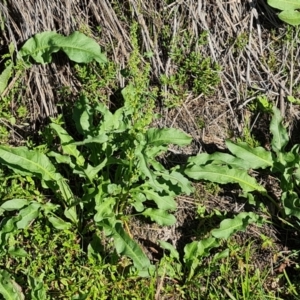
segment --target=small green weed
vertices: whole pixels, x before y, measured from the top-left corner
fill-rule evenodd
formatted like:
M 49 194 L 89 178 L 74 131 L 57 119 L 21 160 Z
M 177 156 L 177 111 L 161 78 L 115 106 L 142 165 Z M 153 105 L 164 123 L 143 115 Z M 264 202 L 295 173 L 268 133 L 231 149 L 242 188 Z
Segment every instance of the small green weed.
M 200 51 L 199 48 L 207 43 L 207 32 L 203 32 L 195 43 L 194 50 L 192 46 L 193 40 L 186 31 L 181 38 L 177 38 L 171 43 L 170 50 L 170 57 L 176 66 L 176 71 L 169 75 L 161 75 L 161 82 L 164 87 L 163 91 L 161 94 L 164 100 L 164 105 L 168 107 L 175 107 L 181 105 L 184 98 L 187 93 L 192 91 L 196 96 L 202 93 L 205 95 L 210 95 L 213 93 L 214 89 L 220 82 L 219 73 L 221 69 L 216 63 L 212 62 L 211 58 L 203 56 Z

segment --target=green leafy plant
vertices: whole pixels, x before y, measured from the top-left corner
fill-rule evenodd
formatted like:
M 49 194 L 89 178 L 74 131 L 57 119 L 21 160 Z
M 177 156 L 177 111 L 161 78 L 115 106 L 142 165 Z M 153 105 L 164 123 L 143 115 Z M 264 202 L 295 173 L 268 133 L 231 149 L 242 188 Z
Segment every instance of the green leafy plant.
M 217 152 L 213 154 L 200 154 L 195 157 L 190 158 L 185 172 L 190 178 L 206 180 L 216 182 L 220 184 L 233 183 L 238 183 L 245 194 L 252 199 L 248 194 L 255 191 L 259 192 L 269 199 L 280 212 L 284 219 L 288 216 L 294 216 L 300 219 L 300 208 L 298 190 L 300 167 L 299 145 L 295 145 L 290 151 L 286 151 L 285 148 L 289 140 L 286 128 L 282 124 L 282 118 L 278 109 L 273 107 L 273 116 L 270 125 L 270 130 L 273 136 L 271 144 L 273 151 L 269 151 L 261 147 L 251 147 L 246 143 L 242 142 L 234 143 L 228 139 L 226 142 L 228 149 L 232 154 L 222 153 Z M 256 178 L 248 172 L 256 169 L 266 169 L 279 179 L 281 191 L 280 202 L 269 195 L 265 187 L 257 182 Z
M 62 50 L 69 58 L 71 60 L 78 63 L 87 63 L 94 60 L 101 64 L 107 62 L 105 55 L 101 51 L 100 47 L 94 40 L 79 32 L 75 32 L 68 36 L 64 36 L 55 32 L 49 31 L 39 33 L 27 40 L 25 44 L 22 46 L 17 55 L 16 65 L 13 63 L 12 54 L 14 50 L 12 44 L 10 47 L 11 58 L 6 63 L 6 67 L 0 76 L 0 94 L 4 91 L 12 75 L 14 67 L 21 64 L 23 67 L 27 68 L 31 67 L 30 59 L 33 59 L 35 62 L 44 64 L 52 62 L 52 54 Z
M 278 17 L 283 21 L 291 25 L 295 26 L 300 24 L 300 11 L 299 13 L 300 5 L 300 1 L 298 0 L 268 0 L 267 2 L 270 6 L 282 11 L 278 15 Z

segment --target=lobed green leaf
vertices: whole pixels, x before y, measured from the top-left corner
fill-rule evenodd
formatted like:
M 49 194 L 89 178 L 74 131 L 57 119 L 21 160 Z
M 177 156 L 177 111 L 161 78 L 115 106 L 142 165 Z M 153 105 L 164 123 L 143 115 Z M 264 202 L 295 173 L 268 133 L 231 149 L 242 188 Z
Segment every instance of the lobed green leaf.
M 251 212 L 250 213 L 244 212 L 242 212 L 236 216 L 232 219 L 227 219 L 223 220 L 220 224 L 220 228 L 212 230 L 211 233 L 215 238 L 218 238 L 227 239 L 236 232 L 238 231 L 242 231 L 246 230 L 247 225 L 254 222 L 258 221 L 259 217 L 255 214 Z
M 83 166 L 85 161 L 84 157 L 81 154 L 77 149 L 76 145 L 74 145 L 74 140 L 68 133 L 68 132 L 59 125 L 51 122 L 50 126 L 56 133 L 59 137 L 61 141 L 61 146 L 64 154 L 72 156 L 76 159 L 76 161 L 79 166 Z
M 175 144 L 181 146 L 189 145 L 191 143 L 192 139 L 191 137 L 182 131 L 174 128 L 165 128 L 161 129 L 155 128 L 150 128 L 146 133 L 146 138 L 149 145 L 159 146 L 164 145 Z
M 105 55 L 101 53 L 100 46 L 92 39 L 88 37 L 82 33 L 76 31 L 68 36 L 64 36 L 52 31 L 44 31 L 46 32 L 39 33 L 34 36 L 26 41 L 26 42 L 22 47 L 19 52 L 19 58 L 25 58 L 32 57 L 36 62 L 41 63 L 50 63 L 52 60 L 52 54 L 61 50 L 65 52 L 69 58 L 69 59 L 78 63 L 87 63 L 93 60 L 97 61 L 99 63 L 104 63 L 107 61 Z
M 107 221 L 104 227 L 109 227 L 108 229 L 110 230 L 114 239 L 115 247 L 118 254 L 127 256 L 132 259 L 134 265 L 140 273 L 142 275 L 148 272 L 148 268 L 149 268 L 151 264 L 148 258 L 137 243 L 126 233 L 120 223 L 116 223 L 113 228 Z
M 147 217 L 148 217 L 153 221 L 162 226 L 164 225 L 168 226 L 173 225 L 176 223 L 176 219 L 174 215 L 170 214 L 167 211 L 160 209 L 147 208 L 142 214 Z
M 232 153 L 239 158 L 243 159 L 243 164 L 248 166 L 253 169 L 272 167 L 273 165 L 273 160 L 271 152 L 264 149 L 264 148 L 260 147 L 252 148 L 246 143 L 242 142 L 238 143 L 234 143 L 228 140 L 227 139 L 226 144 L 231 153 Z
M 263 193 L 266 192 L 265 188 L 257 183 L 255 179 L 247 174 L 246 170 L 235 169 L 231 169 L 226 166 L 221 166 L 211 165 L 199 166 L 193 165 L 195 166 L 188 166 L 184 171 L 187 176 L 194 179 L 199 180 L 201 179 L 222 184 L 234 183 L 238 183 L 245 192 L 258 191 Z

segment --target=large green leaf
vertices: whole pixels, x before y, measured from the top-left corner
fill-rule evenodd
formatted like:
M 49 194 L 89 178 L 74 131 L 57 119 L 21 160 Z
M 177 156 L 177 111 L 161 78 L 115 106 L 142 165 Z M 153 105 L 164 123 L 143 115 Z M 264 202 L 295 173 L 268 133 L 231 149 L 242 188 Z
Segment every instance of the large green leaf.
M 34 219 L 38 217 L 40 209 L 41 209 L 41 204 L 40 204 L 36 202 L 32 202 L 30 205 L 25 208 L 24 208 L 19 212 L 19 216 L 21 216 L 21 218 L 16 224 L 18 229 L 23 229 L 27 227 Z
M 277 9 L 282 10 L 289 10 L 300 9 L 300 0 L 267 0 L 268 5 L 269 5 Z
M 2 93 L 6 88 L 9 80 L 11 76 L 13 67 L 13 63 L 10 63 L 2 72 L 0 75 L 0 96 Z
M 50 63 L 52 60 L 52 54 L 61 50 L 65 52 L 69 58 L 69 59 L 78 63 L 87 63 L 95 60 L 99 63 L 104 63 L 107 61 L 105 55 L 101 53 L 100 46 L 94 40 L 79 32 L 75 32 L 68 36 L 64 36 L 52 31 L 45 31 L 37 34 L 28 40 L 22 47 L 19 52 L 19 58 L 25 58 L 32 57 L 36 62 L 41 63 Z
M 36 177 L 42 181 L 46 183 L 47 187 L 51 188 L 54 192 L 60 195 L 68 205 L 74 204 L 74 196 L 69 186 L 65 180 L 60 173 L 56 172 L 56 168 L 52 163 L 47 156 L 38 150 L 30 150 L 25 147 L 11 148 L 13 147 L 0 146 L 0 164 L 6 165 L 8 167 L 13 170 L 18 174 L 32 176 Z M 77 218 L 75 208 L 71 208 L 73 211 L 73 216 Z M 58 187 L 59 191 L 56 191 Z
M 170 196 L 167 195 L 163 196 L 159 194 L 153 190 L 143 189 L 145 190 L 141 190 L 144 194 L 148 200 L 153 200 L 156 204 L 159 209 L 166 210 L 175 210 L 177 207 L 176 200 L 175 202 L 174 197 Z
M 158 240 L 159 243 L 162 249 L 163 248 L 164 250 L 168 250 L 170 253 L 170 257 L 177 259 L 178 261 L 180 260 L 180 256 L 179 253 L 175 247 L 171 244 L 167 242 L 160 240 Z
M 187 176 L 194 179 L 199 180 L 201 179 L 222 184 L 234 183 L 238 183 L 245 192 L 257 191 L 262 192 L 266 192 L 265 188 L 257 183 L 255 179 L 247 174 L 246 170 L 232 169 L 228 168 L 230 167 L 225 166 L 207 165 L 203 166 L 199 166 L 193 165 L 195 166 L 188 166 L 184 171 Z
M 30 201 L 26 199 L 22 199 L 16 198 L 4 202 L 1 206 L 1 208 L 7 211 L 12 211 L 21 209 L 25 206 L 29 205 Z
M 165 170 L 164 172 L 155 172 L 155 174 L 160 174 L 162 177 L 164 179 L 171 182 L 175 187 L 179 187 L 183 193 L 189 195 L 193 192 L 193 188 L 191 183 L 188 179 L 175 169 L 173 169 L 169 174 L 168 171 Z
M 176 223 L 176 219 L 174 215 L 170 214 L 166 211 L 161 209 L 157 209 L 149 208 L 142 213 L 143 215 L 148 217 L 153 221 L 162 226 L 164 225 L 168 226 L 173 225 Z
M 159 129 L 155 128 L 151 128 L 146 132 L 146 136 L 148 144 L 151 145 L 157 146 L 164 145 L 175 144 L 181 146 L 188 145 L 191 143 L 192 139 L 191 137 L 182 131 L 174 128 L 167 128 Z
M 51 122 L 50 126 L 56 133 L 59 137 L 61 141 L 61 146 L 64 154 L 72 156 L 76 159 L 76 161 L 79 166 L 83 166 L 85 161 L 84 157 L 81 154 L 77 149 L 76 145 L 73 144 L 74 140 L 68 133 L 68 132 L 59 125 Z
M 46 155 L 42 153 L 38 150 L 30 150 L 25 147 L 21 147 L 15 148 L 4 146 L 0 146 L 0 163 L 1 163 L 12 169 L 17 173 L 23 175 L 35 176 L 44 181 L 58 181 L 63 177 L 57 172 L 55 167 Z
M 277 153 L 283 151 L 289 140 L 289 138 L 286 129 L 282 124 L 282 118 L 279 110 L 275 107 L 273 107 L 273 116 L 270 125 L 270 130 L 273 135 L 272 141 L 271 143 L 273 151 Z
M 232 141 L 226 140 L 226 144 L 231 153 L 244 160 L 244 164 L 247 164 L 253 169 L 272 167 L 273 165 L 273 160 L 271 152 L 266 150 L 265 149 L 261 147 L 251 148 L 248 144 L 243 142 L 237 143 L 236 144 L 231 142 Z
M 210 237 L 199 241 L 193 241 L 193 242 L 186 245 L 184 249 L 184 261 L 188 267 L 189 268 L 189 272 L 188 279 L 191 279 L 193 276 L 197 267 L 199 267 L 200 263 L 199 264 L 200 259 L 209 255 L 210 250 L 219 246 L 219 242 L 214 238 Z
M 92 132 L 93 126 L 93 117 L 92 110 L 90 106 L 86 97 L 87 96 L 81 95 L 78 100 L 77 100 L 73 109 L 73 120 L 74 120 L 77 131 L 85 137 Z
M 0 292 L 4 298 L 6 300 L 21 300 L 25 299 L 25 297 L 20 286 L 12 279 L 10 274 L 5 270 L 0 270 Z
M 124 230 L 120 223 L 116 223 L 113 228 L 107 221 L 105 227 L 112 232 L 112 236 L 114 239 L 115 247 L 118 254 L 127 256 L 132 259 L 134 265 L 141 274 L 145 274 L 150 266 L 150 261 L 140 247 Z
M 210 164 L 221 165 L 228 165 L 233 167 L 234 168 L 249 170 L 251 166 L 250 162 L 245 161 L 233 155 L 225 153 L 217 152 L 216 152 L 212 154 L 204 153 L 199 154 L 188 159 L 188 163 L 192 165 L 194 164 L 199 166 L 202 165 Z
M 236 232 L 239 231 L 244 231 L 246 228 L 248 224 L 255 222 L 259 220 L 259 216 L 251 212 L 247 213 L 248 212 L 242 212 L 236 216 L 232 219 L 227 219 L 223 220 L 220 224 L 220 228 L 212 230 L 211 233 L 215 238 L 218 238 L 227 239 Z
M 288 24 L 295 26 L 299 25 L 300 23 L 300 12 L 297 10 L 285 10 L 278 14 L 279 19 L 280 19 Z
M 30 299 L 33 300 L 47 300 L 46 289 L 43 283 L 43 280 L 36 278 L 31 277 L 33 276 L 28 276 L 28 281 L 30 288 L 31 292 L 30 293 Z
M 300 199 L 297 193 L 296 193 L 292 191 L 284 191 L 281 196 L 281 200 L 284 207 L 285 213 L 290 216 L 294 216 L 298 218 L 300 221 Z

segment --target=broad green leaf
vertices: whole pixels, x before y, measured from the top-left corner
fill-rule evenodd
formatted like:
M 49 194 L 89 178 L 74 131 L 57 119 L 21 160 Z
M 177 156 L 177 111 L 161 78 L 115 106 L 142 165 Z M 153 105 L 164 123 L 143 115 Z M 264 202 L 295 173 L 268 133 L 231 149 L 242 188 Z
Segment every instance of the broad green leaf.
M 176 202 L 172 196 L 162 196 L 156 192 L 152 190 L 150 190 L 144 189 L 146 190 L 142 190 L 148 200 L 153 200 L 156 204 L 159 209 L 166 210 L 174 210 L 178 207 L 177 206 Z
M 210 250 L 219 246 L 219 242 L 214 238 L 210 237 L 199 241 L 195 241 L 191 243 L 186 245 L 184 249 L 184 261 L 187 265 L 189 268 L 189 272 L 188 279 L 191 279 L 193 276 L 197 267 L 199 267 L 200 263 L 199 264 L 200 259 L 209 255 Z
M 93 143 L 102 144 L 108 141 L 108 136 L 106 134 L 102 134 L 94 137 L 89 137 L 85 139 L 82 141 L 77 142 L 73 142 L 72 145 L 84 145 Z
M 251 168 L 251 164 L 249 162 L 245 162 L 245 161 L 230 154 L 218 152 L 216 152 L 212 154 L 202 153 L 188 159 L 188 163 L 190 164 L 194 164 L 199 166 L 202 165 L 210 164 L 221 165 L 229 165 L 235 168 L 243 169 L 247 170 Z
M 281 200 L 284 207 L 285 213 L 290 216 L 294 216 L 298 218 L 300 221 L 300 199 L 297 193 L 296 193 L 292 191 L 284 191 L 281 196 Z
M 107 164 L 107 158 L 105 158 L 98 166 L 94 167 L 93 167 L 89 164 L 87 164 L 87 166 L 84 172 L 89 179 L 90 181 L 94 181 L 93 180 L 97 175 Z
M 64 154 L 73 156 L 76 160 L 76 161 L 79 166 L 83 166 L 85 161 L 84 157 L 81 154 L 77 149 L 76 145 L 74 145 L 74 140 L 68 133 L 68 132 L 59 125 L 51 122 L 50 126 L 56 133 L 59 137 L 61 141 L 61 146 Z
M 19 216 L 21 216 L 21 220 L 16 223 L 18 229 L 22 229 L 27 228 L 32 221 L 36 218 L 38 217 L 41 206 L 40 204 L 36 202 L 32 202 L 30 205 L 25 208 L 24 208 L 19 212 Z
M 145 176 L 148 177 L 149 181 L 153 184 L 155 184 L 155 176 L 152 171 L 153 170 L 150 170 L 148 163 L 148 157 L 144 154 L 143 150 L 144 146 L 142 145 L 138 145 L 135 150 L 135 155 L 138 160 L 138 168 L 141 173 Z
M 295 26 L 299 25 L 300 23 L 300 12 L 297 10 L 283 10 L 282 12 L 278 14 L 279 19 L 280 19 L 288 24 Z
M 78 100 L 75 104 L 73 111 L 73 119 L 75 123 L 77 131 L 85 137 L 92 131 L 93 125 L 93 118 L 91 108 L 86 97 L 87 96 L 81 95 Z
M 184 176 L 175 169 L 173 169 L 169 174 L 168 171 L 160 172 L 155 172 L 156 174 L 160 174 L 162 178 L 166 180 L 171 182 L 174 185 L 180 187 L 181 191 L 186 194 L 189 195 L 193 192 L 193 188 L 191 182 Z
M 12 73 L 13 63 L 10 63 L 2 72 L 0 75 L 0 96 L 3 93 L 7 86 L 8 82 L 11 77 Z
M 58 217 L 57 217 L 52 216 L 48 217 L 48 220 L 54 227 L 55 228 L 59 230 L 63 230 L 70 229 L 72 226 L 73 225 L 69 223 L 64 221 L 64 220 Z
M 30 287 L 30 299 L 33 300 L 46 300 L 47 298 L 46 294 L 46 290 L 42 280 L 40 279 L 34 278 L 31 276 L 27 276 L 29 285 Z
M 275 107 L 273 109 L 273 116 L 270 125 L 270 130 L 273 135 L 272 141 L 271 143 L 273 151 L 277 153 L 283 151 L 289 140 L 289 138 L 286 129 L 282 124 L 282 118 L 279 110 Z
M 182 131 L 174 128 L 165 128 L 161 129 L 155 128 L 151 128 L 146 132 L 146 136 L 148 144 L 151 145 L 157 146 L 164 145 L 175 144 L 181 146 L 189 145 L 191 143 L 192 139 L 191 137 Z
M 300 105 L 300 99 L 296 98 L 292 96 L 287 96 L 287 100 L 291 103 L 298 105 Z
M 71 206 L 73 207 L 67 208 L 64 210 L 64 215 L 71 221 L 76 224 L 78 223 L 78 218 L 76 208 L 75 206 Z
M 18 257 L 27 257 L 28 255 L 28 253 L 23 249 L 18 247 L 12 246 L 14 247 L 10 247 L 8 250 L 8 253 L 13 256 Z
M 98 205 L 96 205 L 95 209 L 97 212 L 94 217 L 94 221 L 97 222 L 99 222 L 105 219 L 112 217 L 115 215 L 114 210 L 114 206 L 116 203 L 116 199 L 112 197 L 110 198 L 105 198 L 102 203 L 101 203 Z
M 201 180 L 200 179 L 218 183 L 221 184 L 238 183 L 245 192 L 258 191 L 263 193 L 266 192 L 265 188 L 257 183 L 255 179 L 247 174 L 246 170 L 231 169 L 226 166 L 207 165 L 203 166 L 198 166 L 193 166 L 185 168 L 185 174 L 189 177 L 197 180 Z
M 207 164 L 208 162 L 212 160 L 211 157 L 211 155 L 207 153 L 200 153 L 202 154 L 197 154 L 199 155 L 189 157 L 188 162 L 189 165 L 198 165 L 198 166 Z
M 17 199 L 12 199 L 5 202 L 1 205 L 1 208 L 7 211 L 12 211 L 21 209 L 25 206 L 29 205 L 30 201 L 26 199 L 21 199 L 15 198 Z
M 174 246 L 167 242 L 160 240 L 158 241 L 162 249 L 163 248 L 164 250 L 168 250 L 170 253 L 170 257 L 177 259 L 179 262 L 180 258 L 179 253 Z
M 252 213 L 242 212 L 236 216 L 232 219 L 227 219 L 223 220 L 220 224 L 220 228 L 212 230 L 211 233 L 215 238 L 218 238 L 227 239 L 232 235 L 238 231 L 242 231 L 246 230 L 247 225 L 251 224 L 249 223 L 257 222 L 259 218 L 256 214 Z
M 300 9 L 300 0 L 267 0 L 268 5 L 269 5 L 274 8 L 281 10 L 289 10 Z
M 61 195 L 67 204 L 72 204 L 74 201 L 74 197 L 71 191 L 69 186 L 63 177 L 57 172 L 55 167 L 46 155 L 42 153 L 37 150 L 30 150 L 25 147 L 11 148 L 13 147 L 0 146 L 0 163 L 5 165 L 16 172 L 18 174 L 23 175 L 34 176 L 40 179 L 42 182 L 46 182 L 47 186 L 51 188 L 57 194 L 57 186 L 59 187 L 59 191 Z
M 153 221 L 162 226 L 164 225 L 168 226 L 173 225 L 176 223 L 176 219 L 175 216 L 170 214 L 164 210 L 160 209 L 147 208 L 142 214 L 148 217 Z
M 184 256 L 184 260 L 185 262 L 192 261 L 196 258 L 200 258 L 208 255 L 210 250 L 214 248 L 219 246 L 219 242 L 214 238 L 213 237 L 209 237 L 200 241 L 195 241 L 185 246 L 184 251 L 185 255 Z
M 13 233 L 14 231 L 18 229 L 16 224 L 21 218 L 21 216 L 14 216 L 9 218 L 4 218 L 1 220 L 0 229 L 0 249 L 3 249 L 3 247 L 7 246 L 7 242 L 9 238 Z
M 118 254 L 127 256 L 132 259 L 133 262 L 138 271 L 142 271 L 142 273 L 143 273 L 148 270 L 151 264 L 150 265 L 150 261 L 137 243 L 125 232 L 121 224 L 120 223 L 116 223 L 113 229 L 108 222 L 106 222 L 105 226 L 107 227 L 111 227 L 110 229 L 112 233 L 112 235 L 114 239 L 115 247 Z
M 70 156 L 63 155 L 59 153 L 53 152 L 55 151 L 50 151 L 50 152 L 46 154 L 48 155 L 46 156 L 55 158 L 56 162 L 59 164 L 68 164 L 73 170 L 76 166 L 74 162 L 73 163 Z
M 101 53 L 100 46 L 92 39 L 88 37 L 82 33 L 76 31 L 68 36 L 64 36 L 52 31 L 44 31 L 46 32 L 39 33 L 27 40 L 27 41 L 22 47 L 19 52 L 19 58 L 23 58 L 27 59 L 30 55 L 37 63 L 50 63 L 52 60 L 52 54 L 61 50 L 65 52 L 69 58 L 69 59 L 78 63 L 87 63 L 95 60 L 99 63 L 105 63 L 107 60 L 104 54 Z
M 46 155 L 42 153 L 37 150 L 30 150 L 25 147 L 11 148 L 13 147 L 0 146 L 0 163 L 1 163 L 12 169 L 17 173 L 22 175 L 37 176 L 40 180 L 49 181 L 57 181 L 63 177 L 58 173 L 56 173 L 56 169 L 52 163 Z
M 265 149 L 261 147 L 251 148 L 248 144 L 243 142 L 237 143 L 232 143 L 232 142 L 228 140 L 227 139 L 226 144 L 231 153 L 244 160 L 244 164 L 248 164 L 253 169 L 272 167 L 273 165 L 273 161 L 271 152 L 266 150 Z
M 0 293 L 4 298 L 6 300 L 21 300 L 25 299 L 25 297 L 20 286 L 11 278 L 11 276 L 6 270 L 0 269 Z
M 218 253 L 216 253 L 213 257 L 213 261 L 214 263 L 221 259 L 226 258 L 229 256 L 229 250 L 228 248 Z

